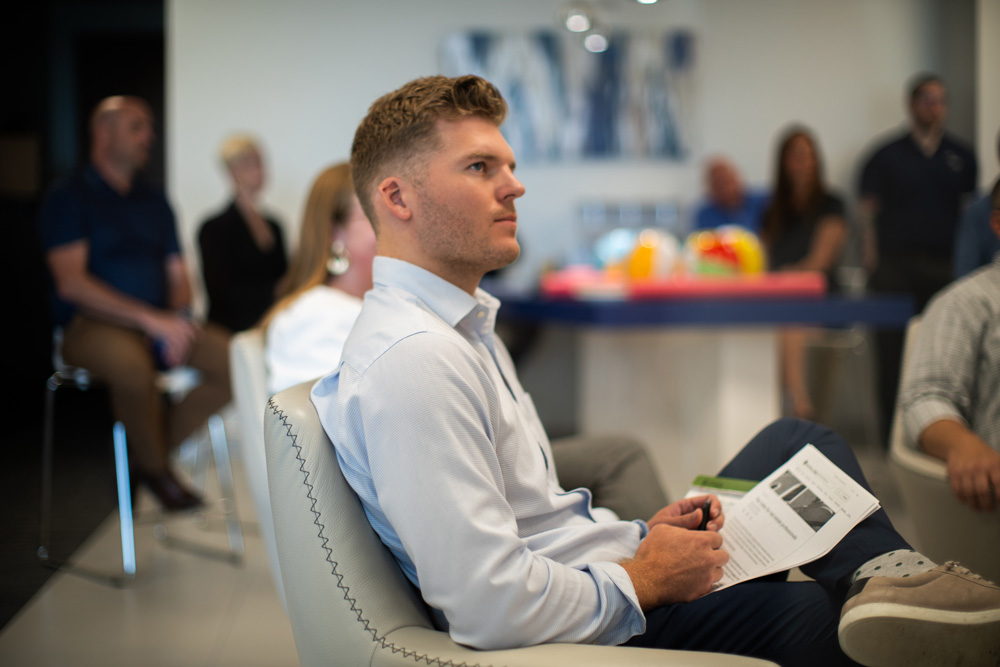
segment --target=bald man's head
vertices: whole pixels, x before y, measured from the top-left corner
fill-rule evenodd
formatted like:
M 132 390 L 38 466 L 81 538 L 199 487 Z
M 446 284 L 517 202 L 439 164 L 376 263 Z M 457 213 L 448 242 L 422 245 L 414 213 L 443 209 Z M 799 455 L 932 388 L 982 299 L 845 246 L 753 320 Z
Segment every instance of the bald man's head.
M 92 159 L 97 164 L 108 165 L 131 174 L 145 166 L 155 139 L 153 114 L 148 104 L 140 98 L 131 96 L 114 96 L 102 100 L 96 107 L 91 117 Z
M 719 207 L 726 210 L 735 210 L 741 205 L 744 197 L 744 190 L 742 181 L 738 171 L 732 163 L 723 158 L 714 158 L 707 163 L 705 172 L 706 186 L 710 199 Z

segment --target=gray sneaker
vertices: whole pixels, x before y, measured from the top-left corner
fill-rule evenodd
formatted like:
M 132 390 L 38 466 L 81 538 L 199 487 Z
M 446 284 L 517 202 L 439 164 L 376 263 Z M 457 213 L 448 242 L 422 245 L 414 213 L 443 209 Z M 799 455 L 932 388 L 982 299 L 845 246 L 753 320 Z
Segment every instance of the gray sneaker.
M 852 587 L 842 610 L 838 633 L 841 647 L 850 658 L 869 667 L 897 665 L 925 665 L 1000 666 L 1000 587 L 971 572 L 957 563 L 950 561 L 928 572 L 903 578 L 877 577 L 859 580 Z

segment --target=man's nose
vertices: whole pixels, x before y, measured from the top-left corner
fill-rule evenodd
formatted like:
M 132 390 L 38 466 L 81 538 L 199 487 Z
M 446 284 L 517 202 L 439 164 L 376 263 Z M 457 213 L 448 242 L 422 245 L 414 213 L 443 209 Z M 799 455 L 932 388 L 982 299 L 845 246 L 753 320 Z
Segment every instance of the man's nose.
M 521 197 L 525 192 L 525 188 L 521 182 L 514 176 L 513 172 L 510 172 L 502 190 L 502 199 L 513 198 L 515 199 Z

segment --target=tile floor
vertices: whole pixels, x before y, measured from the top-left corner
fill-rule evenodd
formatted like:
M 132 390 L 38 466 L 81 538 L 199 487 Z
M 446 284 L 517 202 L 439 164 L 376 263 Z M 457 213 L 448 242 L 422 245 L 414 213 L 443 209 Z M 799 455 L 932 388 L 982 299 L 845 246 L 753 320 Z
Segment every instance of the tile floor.
M 253 505 L 236 460 L 237 508 L 243 521 L 246 550 L 242 564 L 236 565 L 221 557 L 208 557 L 165 545 L 154 534 L 154 524 L 137 517 L 136 535 L 137 578 L 121 590 L 63 570 L 52 577 L 0 634 L 0 664 L 22 667 L 55 665 L 108 666 L 124 665 L 237 667 L 298 665 L 291 628 L 274 588 L 253 513 Z M 75 564 L 108 571 L 121 566 L 118 512 L 113 513 L 71 558 Z M 219 513 L 198 524 L 190 517 L 171 518 L 166 524 L 170 535 L 227 550 L 225 526 Z M 138 510 L 154 506 L 150 496 L 140 496 Z

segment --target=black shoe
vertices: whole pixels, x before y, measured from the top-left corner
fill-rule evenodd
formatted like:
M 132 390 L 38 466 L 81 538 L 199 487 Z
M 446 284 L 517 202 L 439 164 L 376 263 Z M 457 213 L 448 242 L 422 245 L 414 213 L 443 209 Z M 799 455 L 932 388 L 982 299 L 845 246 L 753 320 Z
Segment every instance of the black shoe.
M 192 509 L 203 505 L 203 500 L 198 496 L 184 487 L 174 476 L 172 472 L 166 469 L 160 473 L 153 475 L 137 471 L 134 477 L 137 484 L 144 484 L 154 494 L 165 511 L 176 511 Z M 133 494 L 133 504 L 135 498 Z

